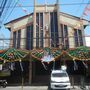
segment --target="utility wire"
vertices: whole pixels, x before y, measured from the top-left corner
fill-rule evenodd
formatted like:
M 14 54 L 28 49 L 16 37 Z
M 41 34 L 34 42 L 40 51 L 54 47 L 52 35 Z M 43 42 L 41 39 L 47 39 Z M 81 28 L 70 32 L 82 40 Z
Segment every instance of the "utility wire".
M 9 18 L 13 11 L 19 1 L 19 0 L 15 3 L 14 4 L 14 5 L 12 9 L 6 18 L 4 18 L 3 23 L 5 20 L 6 22 L 8 18 Z
M 6 9 L 5 10 L 2 17 L 2 22 L 3 20 L 7 15 L 9 11 L 9 8 L 4 8 Z M 11 3 L 12 4 L 11 0 L 9 0 L 6 6 L 9 6 L 10 7 Z
M 2 15 L 2 14 L 4 11 L 5 6 L 7 2 L 7 0 L 3 0 L 0 8 L 1 9 L 0 14 L 0 18 Z
M 14 4 L 11 6 L 10 5 L 3 8 L 9 8 L 7 9 L 12 8 L 11 12 L 10 12 L 6 18 L 4 18 L 3 22 L 6 21 L 7 21 L 7 20 L 12 13 L 13 11 L 13 9 L 17 7 L 18 9 L 19 6 L 16 6 L 17 4 L 18 3 Z M 61 5 L 85 5 L 90 4 L 90 3 L 70 3 L 66 4 L 58 4 Z M 28 5 L 24 6 L 20 6 L 22 7 L 35 7 L 32 5 L 28 6 Z M 10 1 L 11 1 L 12 0 L 10 0 Z
M 2 0 L 0 4 L 0 29 L 1 31 L 2 21 L 2 19 L 1 21 L 4 11 L 5 13 L 5 7 L 8 1 L 9 0 Z
M 77 10 L 75 11 L 78 12 L 79 12 L 81 7 L 83 4 L 80 4 Z M 83 0 L 80 2 L 83 3 L 85 1 Z
M 70 3 L 66 4 L 58 4 L 61 5 L 85 5 L 90 4 L 90 3 Z M 36 7 L 32 5 L 24 5 L 22 6 L 16 6 L 17 8 L 20 7 Z M 7 8 L 13 8 L 15 6 L 6 6 L 8 7 L 4 7 Z

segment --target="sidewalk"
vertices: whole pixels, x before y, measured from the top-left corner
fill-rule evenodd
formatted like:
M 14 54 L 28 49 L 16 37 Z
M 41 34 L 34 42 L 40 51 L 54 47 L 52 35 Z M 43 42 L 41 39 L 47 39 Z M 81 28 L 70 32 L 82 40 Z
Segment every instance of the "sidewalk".
M 44 90 L 48 90 L 48 87 L 46 86 L 22 86 L 24 87 L 20 86 L 7 86 L 6 88 L 2 88 L 2 89 L 0 87 L 0 90 Z
M 48 86 L 22 86 L 24 87 L 20 86 L 8 86 L 5 88 L 0 88 L 0 90 L 48 90 Z M 82 89 L 78 86 L 74 86 L 74 89 L 71 85 L 71 89 L 69 90 L 90 90 L 90 89 L 87 85 L 86 89 Z
M 80 88 L 80 86 L 75 86 L 73 87 L 72 85 L 70 90 L 90 90 L 90 86 L 86 86 L 86 88 Z

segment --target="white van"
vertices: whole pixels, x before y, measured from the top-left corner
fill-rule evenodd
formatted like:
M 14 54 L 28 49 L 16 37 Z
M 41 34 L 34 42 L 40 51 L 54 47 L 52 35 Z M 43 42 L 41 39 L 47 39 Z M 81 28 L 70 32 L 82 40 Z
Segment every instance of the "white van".
M 50 84 L 49 88 L 50 90 L 54 89 L 52 90 L 57 89 L 61 90 L 60 89 L 70 90 L 70 80 L 68 75 L 66 71 L 64 70 L 52 70 L 50 80 Z

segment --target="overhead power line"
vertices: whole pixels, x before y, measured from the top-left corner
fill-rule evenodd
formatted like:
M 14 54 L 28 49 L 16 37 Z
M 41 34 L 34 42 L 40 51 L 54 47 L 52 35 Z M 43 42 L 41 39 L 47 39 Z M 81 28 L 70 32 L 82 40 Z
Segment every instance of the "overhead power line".
M 5 8 L 4 7 L 4 12 L 1 19 L 2 20 L 7 16 L 10 10 L 10 8 Z M 12 6 L 13 0 L 11 3 L 11 0 L 9 0 L 6 5 L 5 7 L 7 6 L 10 7 L 11 4 Z
M 7 2 L 7 0 L 3 0 L 0 6 L 0 10 L 1 8 L 0 12 L 0 16 L 1 18 L 2 14 L 4 11 L 5 6 Z
M 59 4 L 62 5 L 83 5 L 90 4 L 90 3 L 70 3 L 66 4 Z
M 79 12 L 81 7 L 83 4 L 80 4 L 76 11 L 77 12 Z M 85 1 L 83 0 L 80 2 L 83 3 Z
M 14 4 L 14 5 L 12 9 L 9 13 L 3 20 L 3 22 L 6 21 L 7 21 L 7 20 L 12 13 L 17 4 L 17 2 L 12 4 Z
M 90 3 L 65 3 L 61 4 L 58 5 L 85 5 L 90 4 Z M 20 7 L 35 7 L 32 5 L 24 5 L 20 6 L 16 6 L 17 8 Z M 7 6 L 4 8 L 13 8 L 15 6 Z M 48 3 L 47 5 L 49 5 Z
M 2 23 L 7 20 L 12 13 L 17 4 L 19 0 L 16 2 L 15 1 L 15 0 L 10 1 L 12 0 L 7 0 L 7 2 L 5 6 L 4 5 L 4 10 L 1 18 L 0 19 Z M 12 8 L 10 7 L 13 6 Z M 1 8 L 2 10 L 2 7 Z

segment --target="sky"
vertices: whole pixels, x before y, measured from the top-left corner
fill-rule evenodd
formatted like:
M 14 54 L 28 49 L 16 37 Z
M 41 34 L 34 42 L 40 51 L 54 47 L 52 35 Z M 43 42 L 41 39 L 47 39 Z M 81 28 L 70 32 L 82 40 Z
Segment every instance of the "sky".
M 3 24 L 15 19 L 25 15 L 28 13 L 32 13 L 33 11 L 33 6 L 34 0 L 14 0 L 15 2 L 18 1 L 17 5 L 16 6 L 13 10 L 11 14 L 7 17 L 6 18 L 2 25 L 2 28 L 0 30 L 0 37 L 10 38 L 10 34 L 9 30 L 5 29 L 4 25 Z M 79 3 L 85 3 L 90 2 L 90 0 L 59 0 L 59 4 L 60 8 L 59 11 L 69 14 L 74 16 L 81 17 L 86 6 L 86 4 L 76 4 Z M 45 4 L 45 1 L 48 3 L 46 4 L 53 4 L 57 1 L 55 0 L 35 0 L 37 1 L 37 4 Z M 85 30 L 85 35 L 87 35 L 85 36 L 90 35 L 90 30 L 89 32 L 90 28 L 90 24 Z M 83 17 L 83 18 L 90 21 L 90 13 L 87 13 L 89 14 Z M 24 11 L 25 9 L 27 12 L 26 14 Z M 89 41 L 87 41 L 89 44 L 90 40 L 88 39 L 87 39 Z M 17 6 L 20 5 L 22 6 Z M 88 36 L 87 38 L 89 38 Z

